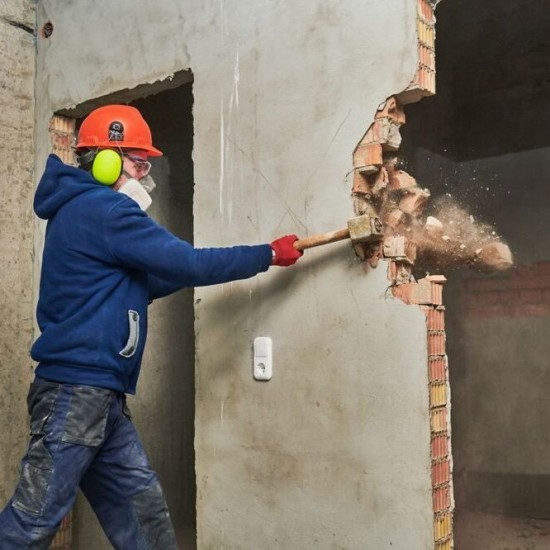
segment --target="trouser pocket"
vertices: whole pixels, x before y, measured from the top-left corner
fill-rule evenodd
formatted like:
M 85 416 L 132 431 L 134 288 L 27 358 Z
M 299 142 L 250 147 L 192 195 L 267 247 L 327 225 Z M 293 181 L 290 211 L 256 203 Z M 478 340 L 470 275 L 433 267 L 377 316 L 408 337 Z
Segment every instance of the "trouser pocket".
M 113 391 L 101 388 L 87 387 L 73 387 L 73 392 L 71 396 L 62 434 L 61 441 L 65 443 L 89 446 L 98 446 L 103 442 L 111 403 L 114 395 Z
M 18 509 L 36 515 L 41 514 L 44 504 L 50 478 L 52 474 L 53 466 L 53 461 L 51 456 L 45 445 L 43 435 L 32 435 L 29 445 L 27 453 L 22 462 L 19 484 L 16 489 L 13 501 L 13 506 Z
M 71 505 L 76 493 L 76 489 L 83 473 L 106 437 L 106 428 L 111 404 L 116 393 L 106 389 L 40 381 L 32 384 L 28 399 L 30 417 L 31 435 L 27 452 L 21 463 L 20 479 L 11 504 L 14 508 L 35 516 L 41 516 L 53 521 L 55 514 L 67 504 Z

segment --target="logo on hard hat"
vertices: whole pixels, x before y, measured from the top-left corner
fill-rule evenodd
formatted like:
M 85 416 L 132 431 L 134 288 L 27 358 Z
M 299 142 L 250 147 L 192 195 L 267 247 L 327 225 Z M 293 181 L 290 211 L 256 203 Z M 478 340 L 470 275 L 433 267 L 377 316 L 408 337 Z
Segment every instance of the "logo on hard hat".
M 122 123 L 117 121 L 113 121 L 109 127 L 109 141 L 115 141 L 119 142 L 124 141 L 124 127 Z

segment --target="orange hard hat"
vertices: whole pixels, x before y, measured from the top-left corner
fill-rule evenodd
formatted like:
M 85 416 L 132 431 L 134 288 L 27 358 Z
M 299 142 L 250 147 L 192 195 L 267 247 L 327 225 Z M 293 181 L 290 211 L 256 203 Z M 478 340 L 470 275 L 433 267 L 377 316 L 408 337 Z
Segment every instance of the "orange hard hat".
M 107 148 L 134 149 L 146 151 L 149 156 L 155 157 L 162 156 L 163 153 L 152 145 L 152 138 L 150 129 L 137 108 L 127 105 L 107 105 L 94 110 L 84 119 L 79 130 L 76 148 L 92 148 L 103 149 Z

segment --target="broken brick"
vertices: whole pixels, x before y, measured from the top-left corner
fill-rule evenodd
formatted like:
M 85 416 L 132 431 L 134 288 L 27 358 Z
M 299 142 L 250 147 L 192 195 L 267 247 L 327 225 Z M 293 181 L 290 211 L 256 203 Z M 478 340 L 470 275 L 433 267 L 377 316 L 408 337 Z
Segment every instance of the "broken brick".
M 378 171 L 383 162 L 383 155 L 382 146 L 378 143 L 359 144 L 353 155 L 353 162 L 354 166 L 359 172 L 366 173 L 373 173 Z
M 408 263 L 396 261 L 389 261 L 388 264 L 388 279 L 395 285 L 401 286 L 410 282 L 412 277 L 412 266 Z
M 406 221 L 406 216 L 403 210 L 399 209 L 394 209 L 385 214 L 384 220 L 384 224 L 395 230 L 402 224 Z
M 369 185 L 365 177 L 359 172 L 355 171 L 353 175 L 353 182 L 352 193 L 370 194 L 371 190 Z
M 406 122 L 406 117 L 403 108 L 394 96 L 387 98 L 386 102 L 380 105 L 375 115 L 375 119 L 388 118 L 396 124 L 401 125 Z
M 410 175 L 406 172 L 402 170 L 395 170 L 389 173 L 389 188 L 393 190 L 406 189 L 417 187 L 417 183 L 415 179 Z
M 406 193 L 399 202 L 399 208 L 404 212 L 411 215 L 419 215 L 426 205 L 430 196 L 429 191 L 421 189 L 417 187 L 407 189 Z
M 392 236 L 386 237 L 383 244 L 383 252 L 385 257 L 396 260 L 408 262 L 412 264 L 416 258 L 416 244 L 412 241 L 401 235 L 396 235 Z

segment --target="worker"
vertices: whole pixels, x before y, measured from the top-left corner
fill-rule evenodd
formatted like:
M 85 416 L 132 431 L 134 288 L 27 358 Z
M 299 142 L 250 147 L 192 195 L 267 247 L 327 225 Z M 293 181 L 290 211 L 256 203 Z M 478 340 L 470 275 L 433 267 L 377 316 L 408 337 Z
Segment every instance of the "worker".
M 118 549 L 176 549 L 174 531 L 159 479 L 149 463 L 126 404 L 126 394 L 135 394 L 147 332 L 147 306 L 151 301 L 186 287 L 210 285 L 252 277 L 272 266 L 292 266 L 303 253 L 292 247 L 297 235 L 286 235 L 269 244 L 215 248 L 196 248 L 165 230 L 144 212 L 152 199 L 142 185 L 151 169 L 149 158 L 163 155 L 152 143 L 151 130 L 137 109 L 128 105 L 108 105 L 92 111 L 81 124 L 75 149 L 80 167 L 67 166 L 56 155 L 50 155 L 33 200 L 37 216 L 47 221 L 37 312 L 40 334 L 30 352 L 37 365 L 28 396 L 30 438 L 15 493 L 0 515 L 0 549 L 47 549 L 62 520 L 72 508 L 79 486 L 91 505 L 112 545 Z

